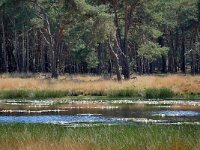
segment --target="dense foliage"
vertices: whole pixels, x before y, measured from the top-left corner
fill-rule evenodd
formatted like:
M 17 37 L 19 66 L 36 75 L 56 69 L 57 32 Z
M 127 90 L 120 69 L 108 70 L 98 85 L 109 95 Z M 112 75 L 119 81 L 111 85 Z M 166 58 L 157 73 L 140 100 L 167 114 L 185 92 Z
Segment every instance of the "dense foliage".
M 198 0 L 134 0 L 39 0 L 0 0 L 0 41 L 1 45 L 0 50 L 0 72 L 21 72 L 25 73 L 30 72 L 36 73 L 40 72 L 45 73 L 51 72 L 53 78 L 57 78 L 59 74 L 66 73 L 90 73 L 111 75 L 116 72 L 118 80 L 122 80 L 122 74 L 125 79 L 129 79 L 132 73 L 137 73 L 141 74 L 150 73 L 174 73 L 178 72 L 195 74 L 200 73 L 200 46 L 199 41 L 200 1 Z

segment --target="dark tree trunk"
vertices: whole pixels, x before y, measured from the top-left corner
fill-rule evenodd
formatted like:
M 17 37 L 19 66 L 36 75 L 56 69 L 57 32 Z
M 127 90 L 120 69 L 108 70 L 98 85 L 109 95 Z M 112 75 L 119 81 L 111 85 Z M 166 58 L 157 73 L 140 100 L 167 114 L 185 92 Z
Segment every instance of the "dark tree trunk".
M 27 39 L 26 44 L 26 72 L 29 72 L 29 56 L 30 52 L 29 48 L 30 50 L 29 43 L 29 33 L 27 30 L 26 35 L 26 41 Z
M 128 55 L 128 35 L 130 23 L 131 15 L 132 15 L 132 11 L 133 7 L 132 6 L 130 10 L 129 11 L 126 1 L 125 4 L 126 6 L 125 11 L 125 16 L 124 23 L 125 21 L 124 37 L 124 41 L 122 41 L 121 34 L 120 26 L 119 22 L 118 13 L 117 15 L 116 4 L 114 7 L 115 20 L 116 32 L 116 36 L 118 47 L 118 51 L 119 49 L 118 53 L 122 67 L 122 74 L 123 74 L 125 79 L 130 79 L 130 71 Z
M 162 73 L 166 73 L 167 71 L 166 60 L 166 56 L 162 55 Z M 161 37 L 158 37 L 158 42 L 161 47 L 164 47 L 165 43 L 164 45 L 164 40 L 163 36 L 159 36 Z
M 1 21 L 2 35 L 2 39 L 3 43 L 2 41 L 2 47 L 3 57 L 5 68 L 5 72 L 8 72 L 8 61 L 7 57 L 6 42 L 5 32 L 4 19 L 2 15 L 1 17 Z
M 185 53 L 185 34 L 183 30 L 182 31 L 182 43 L 181 56 L 180 56 L 181 58 L 180 62 L 181 60 L 181 71 L 184 73 L 186 73 L 186 67 L 185 60 L 186 62 Z

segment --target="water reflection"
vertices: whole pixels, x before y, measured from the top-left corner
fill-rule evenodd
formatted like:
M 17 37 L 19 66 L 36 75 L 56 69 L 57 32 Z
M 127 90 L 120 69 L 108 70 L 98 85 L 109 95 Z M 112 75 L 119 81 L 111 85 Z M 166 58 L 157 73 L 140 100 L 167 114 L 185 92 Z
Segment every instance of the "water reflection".
M 182 116 L 188 117 L 199 116 L 200 114 L 199 112 L 193 111 L 178 111 L 174 110 L 176 111 L 162 111 L 154 113 L 152 114 L 155 116 L 164 116 L 162 117 L 166 116 L 179 117 L 184 117 Z
M 3 123 L 54 123 L 54 124 L 58 123 L 62 124 L 67 123 L 82 123 L 86 122 L 91 123 L 103 122 L 112 123 L 117 122 L 113 119 L 102 117 L 91 115 L 72 115 L 74 116 L 66 115 L 43 115 L 45 116 L 38 115 L 40 116 L 35 115 L 33 116 L 0 116 L 0 122 Z
M 107 124 L 126 123 L 140 123 L 163 124 L 199 124 L 200 120 L 200 101 L 174 101 L 165 100 L 167 101 L 151 100 L 120 100 L 116 101 L 104 100 L 100 100 L 96 101 L 92 100 L 80 100 L 82 101 L 74 100 L 45 100 L 41 101 L 35 100 L 30 101 L 26 100 L 0 100 L 0 123 L 43 123 L 70 124 L 79 124 L 83 123 L 90 124 L 103 123 Z

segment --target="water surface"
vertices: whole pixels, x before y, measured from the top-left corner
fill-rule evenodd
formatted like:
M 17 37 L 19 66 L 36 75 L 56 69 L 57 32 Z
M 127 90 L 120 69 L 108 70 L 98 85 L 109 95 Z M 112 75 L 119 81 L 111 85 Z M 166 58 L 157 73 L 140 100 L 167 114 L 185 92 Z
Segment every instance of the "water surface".
M 172 124 L 200 124 L 200 101 L 193 101 L 157 100 L 97 100 L 87 100 L 23 100 L 0 100 L 0 123 L 47 123 L 67 125 L 88 124 L 96 124 L 100 123 L 107 124 L 133 124 L 137 123 L 174 125 Z

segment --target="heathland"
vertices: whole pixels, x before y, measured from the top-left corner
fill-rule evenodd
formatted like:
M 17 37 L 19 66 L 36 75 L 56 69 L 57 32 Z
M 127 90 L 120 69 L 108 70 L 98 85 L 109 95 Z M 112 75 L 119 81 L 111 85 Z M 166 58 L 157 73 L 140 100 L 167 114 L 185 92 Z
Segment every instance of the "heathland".
M 78 97 L 82 96 L 89 97 L 99 96 L 104 97 L 114 98 L 118 97 L 131 98 L 136 98 L 140 97 L 145 98 L 198 98 L 200 91 L 200 76 L 182 75 L 165 75 L 135 76 L 131 79 L 126 81 L 126 80 L 119 82 L 115 81 L 115 79 L 108 79 L 104 77 L 100 76 L 80 75 L 66 75 L 60 76 L 57 80 L 49 78 L 48 75 L 30 75 L 26 76 L 18 74 L 13 75 L 3 74 L 0 77 L 0 97 L 3 98 L 62 98 L 71 96 Z
M 197 122 L 193 124 L 188 122 L 184 124 L 168 125 L 154 125 L 148 122 L 148 118 L 146 123 L 116 124 L 88 123 L 84 126 L 77 127 L 75 126 L 64 126 L 68 124 L 32 124 L 0 123 L 0 149 L 5 150 L 29 150 L 55 150 L 53 149 L 64 150 L 66 149 L 73 150 L 138 150 L 198 150 L 200 145 L 200 128 Z M 67 99 L 76 98 L 81 101 L 85 98 L 100 99 L 124 99 L 129 98 L 133 100 L 138 98 L 141 99 L 165 99 L 165 100 L 178 98 L 185 99 L 185 101 L 193 99 L 197 100 L 200 95 L 200 76 L 182 75 L 167 75 L 133 76 L 132 79 L 119 82 L 112 78 L 107 78 L 102 76 L 80 75 L 71 75 L 67 74 L 61 76 L 57 79 L 51 79 L 48 74 L 39 74 L 35 75 L 31 74 L 26 75 L 20 74 L 2 74 L 0 77 L 0 99 L 15 99 L 15 102 L 31 99 L 39 99 L 37 100 L 52 98 L 58 99 L 61 98 Z M 182 110 L 186 111 L 190 108 L 190 112 L 198 111 L 199 107 L 197 106 L 193 111 L 192 107 L 186 105 L 182 108 L 178 107 L 178 110 Z M 12 107 L 8 106 L 0 108 L 3 110 L 9 110 L 18 108 L 14 103 Z M 28 106 L 19 105 L 20 110 L 25 109 L 22 107 L 26 107 L 26 109 L 31 110 Z M 41 107 L 37 107 L 33 110 L 44 109 Z M 141 106 L 140 113 L 143 111 L 144 105 Z M 176 111 L 176 107 L 171 109 Z M 18 116 L 25 115 L 27 114 L 21 114 Z M 49 105 L 48 109 L 52 107 Z M 32 114 L 28 114 L 30 117 Z
M 197 150 L 200 146 L 200 37 L 200 0 L 64 0 L 0 0 L 0 150 L 92 150 L 164 150 L 192 150 Z M 102 105 L 104 100 L 111 104 L 111 99 L 118 103 L 130 100 L 132 102 L 148 102 L 139 104 L 132 104 L 128 103 L 124 106 L 113 110 L 113 106 Z M 100 121 L 103 117 L 107 120 L 127 119 L 127 115 L 132 122 L 117 122 L 113 123 Z M 59 100 L 63 102 L 62 110 L 59 104 Z M 37 118 L 42 118 L 40 123 L 45 124 L 38 124 Z M 89 125 L 76 127 L 82 123 Z M 80 102 L 80 104 L 74 104 L 74 100 Z M 56 123 L 56 118 L 63 118 Z M 29 120 L 32 124 L 28 124 L 26 120 Z M 163 103 L 155 105 L 158 101 Z M 93 99 L 96 104 L 91 104 Z M 96 109 L 93 113 L 90 109 Z

